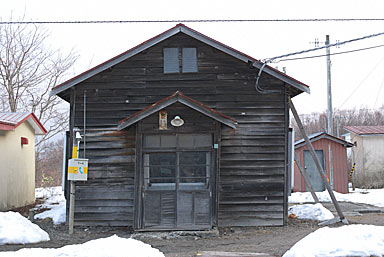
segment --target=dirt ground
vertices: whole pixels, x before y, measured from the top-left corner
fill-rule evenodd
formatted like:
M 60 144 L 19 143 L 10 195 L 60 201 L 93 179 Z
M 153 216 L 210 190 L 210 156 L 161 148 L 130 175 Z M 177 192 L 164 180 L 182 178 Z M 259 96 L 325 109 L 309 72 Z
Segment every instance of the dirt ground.
M 45 220 L 36 220 L 35 223 L 37 224 L 50 235 L 51 240 L 47 242 L 23 245 L 6 245 L 0 246 L 0 251 L 15 251 L 22 248 L 32 248 L 36 247 L 45 248 L 58 248 L 70 244 L 79 244 L 94 239 L 111 236 L 115 234 L 121 237 L 127 238 L 132 237 L 149 244 L 163 252 L 168 257 L 190 257 L 195 256 L 198 251 L 244 252 L 261 253 L 265 253 L 275 256 L 280 256 L 293 246 L 299 240 L 319 228 L 317 222 L 293 219 L 289 219 L 288 225 L 283 227 L 234 228 L 225 228 L 217 231 L 201 233 L 193 232 L 169 232 L 155 233 L 151 232 L 141 233 L 133 233 L 126 229 L 115 229 L 95 227 L 93 228 L 75 228 L 74 235 L 69 235 L 66 225 L 53 225 L 50 219 Z M 368 213 L 361 216 L 352 216 L 347 218 L 351 224 L 363 224 L 384 225 L 384 213 Z M 340 224 L 336 224 L 335 226 L 340 226 Z

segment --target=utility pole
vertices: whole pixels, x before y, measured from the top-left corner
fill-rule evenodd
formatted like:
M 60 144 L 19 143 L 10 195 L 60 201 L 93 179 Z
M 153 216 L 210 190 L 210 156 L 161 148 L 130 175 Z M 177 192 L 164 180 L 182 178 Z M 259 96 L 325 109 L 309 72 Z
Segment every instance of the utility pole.
M 327 115 L 327 133 L 331 135 L 333 135 L 333 118 L 332 101 L 331 82 L 331 67 L 330 52 L 330 48 L 329 46 L 330 42 L 329 35 L 326 35 L 326 39 L 325 43 L 326 47 L 326 52 L 327 72 L 327 102 L 328 106 Z

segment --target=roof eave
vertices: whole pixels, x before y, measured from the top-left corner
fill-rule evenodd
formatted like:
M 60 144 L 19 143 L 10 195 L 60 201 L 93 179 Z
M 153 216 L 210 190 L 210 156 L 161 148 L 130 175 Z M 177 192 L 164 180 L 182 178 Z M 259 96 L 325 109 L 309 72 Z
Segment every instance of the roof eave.
M 132 125 L 141 120 L 169 106 L 174 103 L 179 102 L 203 114 L 232 128 L 237 128 L 237 122 L 226 116 L 219 113 L 208 107 L 207 107 L 200 103 L 182 94 L 181 92 L 177 91 L 172 95 L 146 108 L 139 112 L 134 114 L 130 117 L 121 121 L 116 129 L 121 130 Z
M 15 127 L 16 126 L 7 124 L 3 123 L 0 123 L 0 131 L 11 131 L 15 129 Z
M 323 138 L 327 139 L 334 142 L 344 145 L 346 147 L 351 147 L 355 146 L 351 143 L 347 141 L 331 135 L 324 133 L 320 133 L 322 134 L 319 134 L 309 138 L 311 143 L 319 140 Z M 303 141 L 296 144 L 294 145 L 295 149 L 299 148 L 307 144 L 305 143 L 307 142 Z
M 263 68 L 263 71 L 270 75 L 271 75 L 290 85 L 303 92 L 310 94 L 310 88 L 302 83 L 277 70 L 274 69 L 267 65 Z M 253 62 L 253 66 L 259 69 L 261 69 L 263 65 L 263 63 L 256 61 L 257 62 Z

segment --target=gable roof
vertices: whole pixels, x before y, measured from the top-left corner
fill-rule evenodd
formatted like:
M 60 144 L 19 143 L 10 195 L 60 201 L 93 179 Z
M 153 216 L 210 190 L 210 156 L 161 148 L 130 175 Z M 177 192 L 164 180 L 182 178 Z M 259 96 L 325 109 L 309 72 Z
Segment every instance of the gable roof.
M 163 99 L 140 111 L 120 121 L 119 121 L 117 129 L 121 130 L 149 116 L 154 113 L 163 109 L 177 102 L 179 102 L 203 114 L 224 124 L 230 127 L 235 128 L 237 127 L 237 122 L 231 118 L 225 115 L 220 113 L 209 107 L 191 98 L 186 96 L 180 91 L 177 91 L 170 96 Z
M 145 50 L 166 39 L 179 33 L 183 33 L 211 46 L 247 63 L 252 63 L 253 66 L 259 69 L 263 66 L 262 62 L 239 51 L 200 33 L 182 24 L 179 24 L 174 27 L 140 44 L 116 56 L 111 59 L 92 68 L 65 82 L 54 87 L 51 92 L 51 95 L 56 95 L 107 69 Z M 305 84 L 267 65 L 266 65 L 263 71 L 279 79 L 303 92 L 310 93 L 309 87 Z
M 320 132 L 308 136 L 310 142 L 314 142 L 323 138 L 333 141 L 337 143 L 341 144 L 346 147 L 352 147 L 353 145 L 353 144 L 340 138 L 333 136 L 325 132 Z M 295 142 L 295 149 L 299 148 L 305 145 L 306 145 L 306 143 L 304 139 L 302 139 Z
M 384 134 L 384 126 L 345 126 L 344 129 L 352 133 L 359 135 L 377 135 Z
M 7 131 L 11 131 L 15 129 L 24 122 L 26 121 L 32 126 L 34 130 L 36 135 L 43 135 L 47 133 L 47 131 L 38 119 L 34 114 L 35 113 L 16 113 L 9 112 L 5 113 L 0 113 L 0 130 Z

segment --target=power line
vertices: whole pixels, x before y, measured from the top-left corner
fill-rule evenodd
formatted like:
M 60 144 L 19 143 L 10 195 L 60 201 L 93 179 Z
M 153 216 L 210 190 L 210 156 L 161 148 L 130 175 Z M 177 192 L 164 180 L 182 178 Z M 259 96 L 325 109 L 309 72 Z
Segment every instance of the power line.
M 376 104 L 378 100 L 382 89 L 384 84 L 384 77 L 383 77 L 380 88 L 379 89 L 378 93 L 376 97 L 375 103 L 374 104 L 374 108 L 376 108 Z
M 263 70 L 268 63 L 270 63 L 274 62 L 278 59 L 279 59 L 295 55 L 302 54 L 319 50 L 326 48 L 329 48 L 334 46 L 338 46 L 344 44 L 362 40 L 383 35 L 384 35 L 384 31 L 379 33 L 373 34 L 361 37 L 348 40 L 342 42 L 338 42 L 333 44 L 327 44 L 321 47 L 314 48 L 300 51 L 286 54 L 274 57 L 261 60 L 263 63 L 260 69 L 256 78 L 256 82 L 255 85 L 256 91 L 261 92 L 271 92 L 273 91 L 263 90 L 259 85 L 259 80 L 263 71 Z
M 339 111 L 342 107 L 354 94 L 363 84 L 365 81 L 373 72 L 379 65 L 384 59 L 384 57 L 380 59 L 371 70 L 364 78 L 354 89 L 351 93 L 337 109 L 339 109 Z
M 305 18 L 301 19 L 186 19 L 164 20 L 98 20 L 80 21 L 82 20 L 74 21 L 0 21 L 0 25 L 27 24 L 81 24 L 120 23 L 211 23 L 246 22 L 365 22 L 380 21 L 384 21 L 384 18 L 312 18 L 308 19 Z
M 286 54 L 262 60 L 265 64 L 273 62 L 277 59 L 279 59 L 295 55 L 302 54 L 319 50 L 326 48 L 328 48 L 345 44 L 349 43 L 366 39 L 379 36 L 384 35 L 384 32 L 380 32 L 380 33 L 373 34 L 361 37 L 348 40 L 341 42 L 339 42 L 332 44 L 325 45 L 320 47 L 314 48 L 309 49 L 291 53 Z
M 384 47 L 384 44 L 380 45 L 369 47 L 358 49 L 346 51 L 329 54 L 332 56 L 333 55 L 337 55 L 349 53 L 361 51 L 368 50 L 381 47 Z M 284 59 L 276 61 L 277 62 L 288 61 L 297 60 L 308 59 L 322 57 L 326 56 L 326 54 L 321 54 L 323 55 L 318 55 L 305 57 L 291 58 Z

